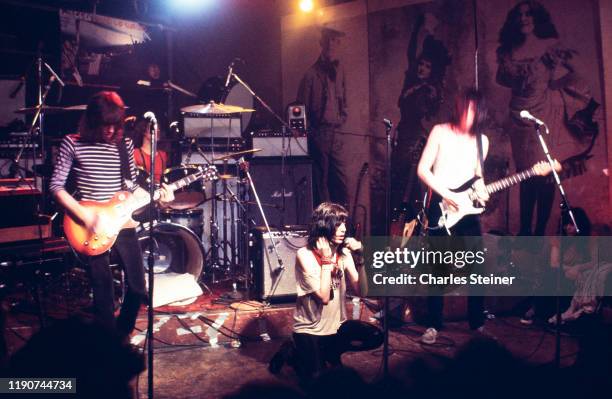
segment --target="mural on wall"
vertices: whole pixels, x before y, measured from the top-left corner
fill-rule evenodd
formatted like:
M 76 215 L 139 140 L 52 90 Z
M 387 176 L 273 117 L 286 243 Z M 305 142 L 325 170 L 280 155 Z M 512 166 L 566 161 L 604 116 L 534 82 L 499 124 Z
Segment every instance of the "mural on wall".
M 284 18 L 282 30 L 282 52 L 283 104 L 289 104 L 295 101 L 306 104 L 310 155 L 313 160 L 313 195 L 315 204 L 325 201 L 332 201 L 348 205 L 361 227 L 369 224 L 368 199 L 368 184 L 362 172 L 367 166 L 369 156 L 368 109 L 368 92 L 367 27 L 364 10 L 360 4 L 350 3 L 329 9 L 323 18 L 306 19 L 300 15 Z
M 602 170 L 606 168 L 606 150 L 601 111 L 602 94 L 600 77 L 601 63 L 595 27 L 596 1 L 578 4 L 570 0 L 518 1 L 514 0 L 484 1 L 457 1 L 440 0 L 404 5 L 398 1 L 395 8 L 369 10 L 367 18 L 353 18 L 352 31 L 367 32 L 367 42 L 354 40 L 333 20 L 334 28 L 341 32 L 342 52 L 366 52 L 368 65 L 366 71 L 350 62 L 339 61 L 347 78 L 345 88 L 336 81 L 331 87 L 336 93 L 332 109 L 325 110 L 342 118 L 343 102 L 337 92 L 346 89 L 346 110 L 348 117 L 360 107 L 367 106 L 367 142 L 357 136 L 345 135 L 342 142 L 345 149 L 369 145 L 370 185 L 369 206 L 372 234 L 385 234 L 385 190 L 390 186 L 392 206 L 399 209 L 403 203 L 410 216 L 419 210 L 424 189 L 416 176 L 415 166 L 432 125 L 448 121 L 453 98 L 461 89 L 475 85 L 477 73 L 479 86 L 489 104 L 490 122 L 485 132 L 491 143 L 485 175 L 487 181 L 528 168 L 544 158 L 532 122 L 519 118 L 520 110 L 526 110 L 547 123 L 551 133 L 545 137 L 552 155 L 563 163 L 563 183 L 572 205 L 584 208 L 591 219 L 609 219 L 608 181 Z M 550 177 L 534 179 L 492 197 L 483 220 L 484 231 L 495 230 L 512 234 L 552 234 L 559 219 L 558 195 Z M 397 124 L 392 132 L 391 181 L 386 181 L 386 138 L 382 118 L 389 119 Z M 354 174 L 359 164 L 350 156 L 347 164 L 337 163 L 349 175 Z M 283 70 L 284 89 L 297 91 L 298 81 L 287 87 L 287 73 Z M 367 95 L 355 97 L 354 85 L 367 87 Z M 301 65 L 300 79 L 307 69 Z M 476 44 L 478 44 L 478 65 L 476 65 Z M 317 105 L 311 105 L 317 116 Z M 343 124 L 338 130 L 348 130 Z

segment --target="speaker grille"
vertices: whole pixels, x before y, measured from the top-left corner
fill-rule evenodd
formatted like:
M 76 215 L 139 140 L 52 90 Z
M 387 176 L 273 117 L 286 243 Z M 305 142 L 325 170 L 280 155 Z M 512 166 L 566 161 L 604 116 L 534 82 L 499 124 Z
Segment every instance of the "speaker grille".
M 281 174 L 281 162 L 277 159 L 255 159 L 251 161 L 251 174 L 258 194 L 263 206 L 268 222 L 271 226 L 280 227 L 284 225 L 302 225 L 308 223 L 313 210 L 312 187 L 312 166 L 310 160 L 289 160 L 284 163 L 285 171 L 284 180 Z M 252 205 L 250 213 L 258 226 L 264 225 L 263 219 L 256 205 Z M 285 188 L 284 192 L 285 202 L 284 213 L 283 209 L 283 179 Z M 254 202 L 254 196 L 250 199 Z
M 295 298 L 296 293 L 295 267 L 297 250 L 307 244 L 307 230 L 295 230 L 283 231 L 273 230 L 271 234 L 267 233 L 264 228 L 258 228 L 251 231 L 251 259 L 254 271 L 256 295 L 261 299 L 272 301 L 290 300 Z M 282 268 L 279 263 L 273 248 L 272 238 L 276 244 L 278 253 L 282 262 Z

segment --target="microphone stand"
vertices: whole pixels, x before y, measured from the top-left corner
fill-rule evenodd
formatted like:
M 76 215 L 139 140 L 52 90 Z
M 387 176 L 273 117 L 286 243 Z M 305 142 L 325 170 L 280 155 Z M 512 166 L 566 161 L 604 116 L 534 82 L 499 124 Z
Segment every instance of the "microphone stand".
M 155 161 L 157 149 L 157 121 L 153 118 L 149 123 L 149 128 L 151 133 L 150 164 L 150 169 L 152 178 L 149 187 L 150 204 L 149 207 L 149 252 L 147 260 L 148 262 L 148 288 L 149 302 L 148 306 L 147 349 L 147 358 L 148 364 L 147 368 L 148 374 L 148 398 L 153 398 L 153 357 L 154 351 L 153 342 L 154 334 L 153 330 L 154 320 L 153 300 L 154 290 L 154 267 L 155 259 L 154 252 L 155 248 L 154 241 L 154 223 L 155 219 L 154 215 L 155 203 Z
M 562 216 L 564 212 L 567 212 L 577 233 L 581 232 L 576 222 L 575 218 L 556 169 L 554 163 L 540 129 L 543 125 L 545 128 L 548 135 L 549 130 L 548 127 L 544 124 L 535 123 L 537 134 L 544 153 L 549 164 L 556 184 L 560 194 L 561 199 L 560 206 Z M 561 355 L 561 338 L 560 334 L 561 318 L 560 298 L 559 294 L 563 264 L 563 241 L 561 238 L 559 246 L 560 256 L 556 279 L 556 288 L 557 292 L 556 303 L 556 322 L 555 345 L 555 364 L 556 368 L 560 368 Z M 562 222 L 560 222 L 560 228 L 563 229 Z M 559 231 L 561 234 L 562 230 Z
M 390 199 L 391 195 L 390 191 L 391 179 L 391 148 L 392 144 L 391 135 L 391 131 L 393 126 L 391 122 L 385 119 L 386 147 L 386 178 L 387 182 L 385 190 L 385 234 L 389 234 L 390 222 Z M 383 347 L 383 379 L 388 379 L 389 375 L 388 361 L 389 355 L 389 297 L 385 296 L 384 300 L 383 331 L 384 336 Z

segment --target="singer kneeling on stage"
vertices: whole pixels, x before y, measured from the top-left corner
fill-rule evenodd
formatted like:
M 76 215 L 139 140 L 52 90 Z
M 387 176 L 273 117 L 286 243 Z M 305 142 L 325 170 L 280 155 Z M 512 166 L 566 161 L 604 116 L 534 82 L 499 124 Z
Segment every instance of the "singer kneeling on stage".
M 272 359 L 269 368 L 272 373 L 278 373 L 285 361 L 291 364 L 301 378 L 308 379 L 316 375 L 327 366 L 341 366 L 341 354 L 348 351 L 361 351 L 373 349 L 381 345 L 383 340 L 383 334 L 376 326 L 357 320 L 346 320 L 346 279 L 350 284 L 355 293 L 360 294 L 359 275 L 351 253 L 361 253 L 361 243 L 353 238 L 346 237 L 346 225 L 348 214 L 345 208 L 335 203 L 326 202 L 319 205 L 314 211 L 310 225 L 307 246 L 298 250 L 295 268 L 297 291 L 296 309 L 294 313 L 293 342 L 286 342 Z

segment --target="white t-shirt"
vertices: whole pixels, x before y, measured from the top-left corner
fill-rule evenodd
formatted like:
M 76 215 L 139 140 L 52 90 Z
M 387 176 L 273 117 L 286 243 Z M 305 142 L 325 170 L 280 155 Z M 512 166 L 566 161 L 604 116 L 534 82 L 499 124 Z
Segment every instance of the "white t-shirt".
M 338 266 L 341 272 L 332 277 L 332 284 L 333 296 L 327 304 L 323 304 L 315 293 L 320 287 L 322 267 L 313 252 L 304 247 L 300 249 L 305 257 L 312 257 L 312 262 L 302 266 L 297 256 L 295 270 L 297 293 L 296 308 L 294 314 L 294 322 L 293 331 L 297 333 L 304 333 L 323 336 L 335 334 L 346 319 L 346 306 L 345 302 L 346 282 L 344 274 L 344 259 L 347 255 L 345 254 L 339 257 Z

